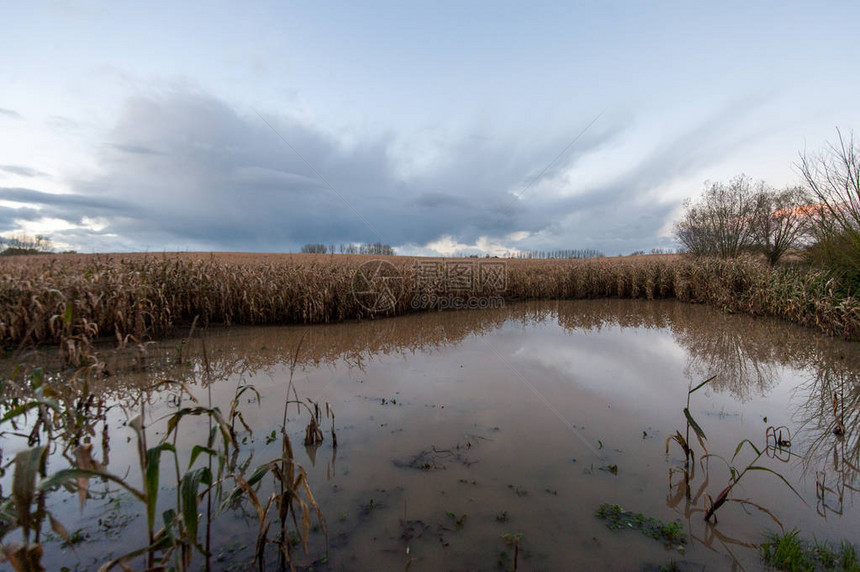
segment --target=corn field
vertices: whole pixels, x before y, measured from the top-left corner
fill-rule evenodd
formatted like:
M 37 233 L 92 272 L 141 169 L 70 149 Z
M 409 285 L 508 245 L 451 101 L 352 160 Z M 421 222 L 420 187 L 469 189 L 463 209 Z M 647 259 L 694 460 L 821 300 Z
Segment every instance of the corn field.
M 168 254 L 23 256 L 0 262 L 0 340 L 7 349 L 34 344 L 58 344 L 71 364 L 87 353 L 81 349 L 97 337 L 114 337 L 121 343 L 162 337 L 197 318 L 199 325 L 313 324 L 382 317 L 360 304 L 352 292 L 359 265 L 381 257 L 334 255 Z M 506 300 L 620 298 L 672 298 L 687 302 L 710 304 L 725 311 L 777 317 L 847 339 L 860 340 L 860 299 L 843 296 L 825 272 L 801 267 L 769 267 L 753 259 L 716 260 L 664 255 L 586 260 L 493 260 L 504 264 L 506 279 L 501 295 Z M 429 260 L 382 256 L 402 274 L 402 289 L 394 306 L 383 315 L 400 315 L 415 311 L 410 301 L 425 291 L 416 283 L 416 262 Z M 490 294 L 476 283 L 471 290 L 456 292 L 466 299 Z

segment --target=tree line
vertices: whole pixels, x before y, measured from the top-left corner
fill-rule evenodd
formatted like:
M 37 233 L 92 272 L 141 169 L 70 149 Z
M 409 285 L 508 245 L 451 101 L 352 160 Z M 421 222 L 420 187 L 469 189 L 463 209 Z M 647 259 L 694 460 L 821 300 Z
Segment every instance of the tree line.
M 393 247 L 388 244 L 384 244 L 380 242 L 365 244 L 341 243 L 336 247 L 334 244 L 314 243 L 305 244 L 301 249 L 301 253 L 326 254 L 333 254 L 337 253 L 344 254 L 392 255 L 396 254 Z
M 45 254 L 54 252 L 53 245 L 48 237 L 43 235 L 38 235 L 32 236 L 24 234 L 20 234 L 12 237 L 0 237 L 0 255 L 4 256 L 34 254 Z
M 603 253 L 595 249 L 558 249 L 556 250 L 522 250 L 513 255 L 513 258 L 524 259 L 579 259 L 604 257 Z
M 837 129 L 837 142 L 828 144 L 818 153 L 802 153 L 797 167 L 801 175 L 802 184 L 777 189 L 762 181 L 754 181 L 743 174 L 727 182 L 706 183 L 704 192 L 697 199 L 685 201 L 683 217 L 675 224 L 675 236 L 686 252 L 699 256 L 735 257 L 745 253 L 763 254 L 771 265 L 777 264 L 786 253 L 793 250 L 803 254 L 808 261 L 830 268 L 856 286 L 860 283 L 860 157 L 852 134 L 846 137 Z
M 639 256 L 648 254 L 653 255 L 664 255 L 675 254 L 675 250 L 667 248 L 653 248 L 649 251 L 641 250 L 636 250 L 630 253 L 629 256 Z

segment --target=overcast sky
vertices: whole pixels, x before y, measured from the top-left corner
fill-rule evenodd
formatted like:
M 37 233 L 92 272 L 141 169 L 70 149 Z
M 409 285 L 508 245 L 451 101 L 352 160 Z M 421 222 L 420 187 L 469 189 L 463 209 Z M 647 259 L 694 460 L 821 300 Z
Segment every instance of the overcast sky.
M 794 165 L 801 150 L 817 150 L 843 130 L 860 126 L 860 62 L 856 42 L 860 2 L 600 2 L 576 3 L 426 2 L 415 8 L 404 2 L 122 3 L 95 2 L 3 2 L 0 18 L 0 234 L 45 233 L 57 246 L 86 252 L 187 250 L 296 251 L 305 243 L 385 242 L 404 253 L 445 254 L 472 249 L 495 254 L 522 249 L 595 248 L 609 255 L 674 246 L 671 229 L 683 199 L 700 193 L 706 180 L 726 180 L 742 173 L 781 186 L 800 182 Z

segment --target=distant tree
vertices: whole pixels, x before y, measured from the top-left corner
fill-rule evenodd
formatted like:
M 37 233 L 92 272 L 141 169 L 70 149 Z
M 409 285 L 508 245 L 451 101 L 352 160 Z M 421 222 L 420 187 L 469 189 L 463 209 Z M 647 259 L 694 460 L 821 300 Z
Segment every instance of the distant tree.
M 327 248 L 325 244 L 319 243 L 309 243 L 302 246 L 301 251 L 302 253 L 317 254 L 324 254 L 327 252 Z
M 0 237 L 0 248 L 2 248 L 0 255 L 10 256 L 11 255 L 42 254 L 53 252 L 53 247 L 49 237 L 42 235 L 38 235 L 32 236 L 22 233 L 12 237 Z
M 675 233 L 684 250 L 695 255 L 709 255 L 723 257 L 734 257 L 753 248 L 755 244 L 754 225 L 757 202 L 757 193 L 750 178 L 740 175 L 726 184 L 719 182 L 711 183 L 697 201 L 685 201 L 685 212 L 681 220 L 675 225 Z
M 363 244 L 349 243 L 341 243 L 338 245 L 331 244 L 327 246 L 321 243 L 313 244 L 306 244 L 302 249 L 302 253 L 329 253 L 333 254 L 337 252 L 344 254 L 360 254 L 383 255 L 395 255 L 395 249 L 389 245 L 378 242 L 376 243 Z
M 524 259 L 574 259 L 595 258 L 604 257 L 603 253 L 594 249 L 560 249 L 551 251 L 525 250 L 518 251 L 514 257 Z
M 811 228 L 810 194 L 802 187 L 787 187 L 781 190 L 775 189 L 762 185 L 756 194 L 756 205 L 753 228 L 753 234 L 757 246 L 766 257 L 771 265 L 775 265 L 789 249 L 798 248 L 808 244 Z
M 359 246 L 359 254 L 382 255 L 395 255 L 394 249 L 390 245 L 379 242 Z
M 813 217 L 815 223 L 813 229 L 816 242 L 811 250 L 815 259 L 844 274 L 856 288 L 860 290 L 860 149 L 855 148 L 853 132 L 846 137 L 837 129 L 838 142 L 829 144 L 817 154 L 802 154 L 799 166 L 808 190 L 817 202 Z

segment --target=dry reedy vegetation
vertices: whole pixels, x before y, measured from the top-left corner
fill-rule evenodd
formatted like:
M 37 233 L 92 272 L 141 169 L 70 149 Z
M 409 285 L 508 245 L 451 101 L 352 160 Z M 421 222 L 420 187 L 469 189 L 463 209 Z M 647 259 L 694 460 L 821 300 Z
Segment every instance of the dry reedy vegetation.
M 413 258 L 329 255 L 184 254 L 168 255 L 73 255 L 26 257 L 0 264 L 0 339 L 5 347 L 43 343 L 60 344 L 69 363 L 78 363 L 88 352 L 81 350 L 96 336 L 116 337 L 121 343 L 161 337 L 197 317 L 200 324 L 312 324 L 382 317 L 362 307 L 351 292 L 359 264 L 380 257 L 395 265 L 403 275 L 403 291 L 392 314 L 400 315 L 414 311 L 411 302 L 418 292 Z M 770 268 L 754 259 L 694 259 L 677 254 L 592 260 L 505 260 L 507 280 L 503 293 L 480 288 L 452 293 L 463 298 L 502 295 L 507 299 L 675 298 L 682 301 L 709 304 L 726 311 L 778 317 L 848 339 L 860 339 L 860 299 L 845 296 L 825 272 L 795 267 Z M 465 260 L 479 265 L 484 260 Z
M 91 392 L 90 375 L 80 372 L 60 383 L 37 368 L 6 384 L 0 411 L 0 440 L 15 451 L 13 460 L 5 460 L 0 450 L 0 468 L 13 469 L 11 486 L 5 496 L 0 489 L 0 562 L 7 563 L 17 572 L 45 571 L 41 562 L 49 524 L 52 533 L 70 545 L 78 543 L 48 507 L 47 499 L 60 488 L 77 493 L 82 509 L 89 500 L 117 499 L 117 489 L 102 486 L 108 482 L 139 503 L 133 514 L 146 514 L 146 540 L 125 538 L 121 549 L 127 552 L 100 565 L 99 571 L 140 569 L 153 570 L 213 569 L 211 529 L 218 516 L 244 508 L 256 511 L 259 526 L 251 569 L 273 569 L 275 559 L 279 570 L 295 570 L 299 544 L 308 560 L 311 521 L 315 518 L 329 546 L 325 519 L 315 499 L 306 472 L 293 453 L 288 407 L 295 406 L 298 415 L 306 414 L 311 418 L 305 429 L 304 446 L 315 451 L 325 439 L 321 424 L 330 419 L 331 448 L 338 449 L 333 410 L 326 401 L 324 411 L 317 402 L 300 400 L 291 382 L 301 344 L 294 350 L 289 383 L 285 393 L 280 452 L 271 460 L 252 468 L 253 450 L 244 446 L 253 434 L 239 403 L 260 402 L 260 394 L 253 385 L 237 384 L 228 408 L 213 404 L 211 391 L 206 402 L 198 398 L 184 381 L 163 379 L 138 392 L 125 402 L 110 403 L 106 396 Z M 137 409 L 141 412 L 125 422 L 133 431 L 138 453 L 139 483 L 133 475 L 133 466 L 116 472 L 110 465 L 111 441 L 107 411 L 118 406 L 128 413 Z M 197 425 L 209 423 L 208 439 L 187 444 L 179 438 L 184 420 L 197 418 Z M 150 406 L 160 393 L 174 409 L 168 416 L 154 416 Z M 197 373 L 210 372 L 205 350 Z M 192 564 L 196 553 L 206 558 L 203 568 Z M 49 475 L 48 464 L 64 467 Z M 160 470 L 172 463 L 174 471 Z

